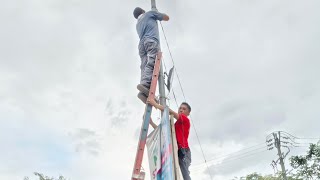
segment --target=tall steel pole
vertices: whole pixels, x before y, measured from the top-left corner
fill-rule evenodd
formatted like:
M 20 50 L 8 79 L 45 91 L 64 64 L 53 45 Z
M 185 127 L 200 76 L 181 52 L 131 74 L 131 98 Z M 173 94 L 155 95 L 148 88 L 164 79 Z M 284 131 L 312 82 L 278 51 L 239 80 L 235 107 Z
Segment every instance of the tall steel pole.
M 166 107 L 165 87 L 164 79 L 163 66 L 163 61 L 161 61 L 159 74 L 158 79 L 159 86 L 160 104 L 164 107 Z M 153 11 L 157 11 L 155 0 L 151 0 L 151 8 Z M 177 178 L 175 168 L 173 171 L 173 176 L 176 180 L 180 178 Z M 164 113 L 162 110 L 161 114 L 161 118 L 162 117 Z M 161 126 L 160 125 L 160 135 L 162 130 Z M 175 163 L 173 163 L 173 167 L 175 167 Z M 159 42 L 159 46 L 161 47 L 160 44 L 160 39 Z M 173 161 L 174 160 L 173 158 L 173 154 L 172 157 Z M 169 138 L 172 139 L 172 138 L 173 137 Z M 172 144 L 170 145 L 174 146 Z M 170 125 L 171 127 L 171 122 Z M 160 140 L 161 142 L 161 137 Z M 161 52 L 161 48 L 160 49 Z M 172 141 L 170 142 L 172 143 Z
M 163 67 L 162 63 L 163 63 L 161 60 L 160 70 L 158 79 L 159 87 L 160 100 L 160 104 L 165 107 L 166 105 L 165 93 L 164 78 L 163 71 Z M 156 4 L 155 0 L 151 0 L 151 8 L 153 11 L 157 11 Z M 159 45 L 160 47 L 160 43 L 159 41 Z
M 156 5 L 156 4 L 155 0 L 151 0 L 151 9 L 153 10 L 157 10 Z
M 158 80 L 159 86 L 160 102 L 161 105 L 165 107 L 166 105 L 165 91 L 164 80 L 163 70 L 162 61 L 161 62 L 159 76 Z

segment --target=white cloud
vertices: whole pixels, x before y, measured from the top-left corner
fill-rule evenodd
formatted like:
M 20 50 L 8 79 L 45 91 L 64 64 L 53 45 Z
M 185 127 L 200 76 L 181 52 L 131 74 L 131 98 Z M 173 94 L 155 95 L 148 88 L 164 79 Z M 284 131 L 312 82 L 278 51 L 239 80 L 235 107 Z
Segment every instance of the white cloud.
M 62 174 L 71 179 L 127 179 L 131 174 L 144 107 L 136 97 L 136 85 L 139 79 L 139 57 L 137 51 L 138 38 L 135 31 L 135 21 L 132 15 L 133 7 L 140 6 L 146 9 L 150 6 L 148 1 L 139 2 L 105 1 L 44 1 L 34 0 L 28 1 L 4 1 L 1 7 L 0 50 L 0 141 L 2 148 L 0 152 L 0 179 L 21 179 L 25 176 L 32 176 L 33 171 L 40 171 L 51 176 Z M 318 1 L 272 1 L 264 2 L 242 1 L 200 1 L 187 1 L 158 1 L 158 9 L 171 15 L 170 21 L 163 24 L 187 100 L 192 106 L 192 119 L 196 127 L 207 160 L 222 152 L 229 152 L 264 142 L 266 135 L 275 130 L 286 130 L 298 136 L 318 137 L 318 110 L 320 95 L 318 51 L 319 47 Z M 269 164 L 274 156 L 253 156 L 242 163 L 238 160 L 232 165 L 227 165 L 211 169 L 216 179 L 223 179 L 244 175 L 253 171 L 272 173 L 273 171 Z M 192 150 L 193 166 L 203 162 L 202 154 L 193 128 L 189 137 Z M 192 174 L 194 179 L 209 179 L 208 175 L 201 168 Z M 179 104 L 183 99 L 176 76 L 173 85 Z M 163 38 L 162 47 L 167 68 L 172 64 Z M 175 101 L 171 100 L 171 108 L 176 109 Z M 147 172 L 147 160 L 143 165 Z M 260 161 L 258 167 L 253 163 Z M 154 119 L 159 115 L 155 112 Z

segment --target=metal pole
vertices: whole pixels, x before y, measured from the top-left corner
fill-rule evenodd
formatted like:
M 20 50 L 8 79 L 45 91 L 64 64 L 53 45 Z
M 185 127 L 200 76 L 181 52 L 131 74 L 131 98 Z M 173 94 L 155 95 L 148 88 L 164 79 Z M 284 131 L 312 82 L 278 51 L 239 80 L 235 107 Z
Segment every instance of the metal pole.
M 158 79 L 159 87 L 160 103 L 163 107 L 166 107 L 166 103 L 165 90 L 164 75 L 163 71 L 163 67 L 162 63 L 164 63 L 161 61 L 159 74 Z M 155 0 L 151 0 L 151 8 L 153 11 L 157 11 Z M 176 180 L 176 172 L 174 168 L 173 173 L 173 176 Z M 160 135 L 162 130 L 161 126 L 160 125 Z M 161 117 L 162 117 L 164 112 L 161 112 Z M 159 41 L 159 45 L 160 47 L 160 43 Z M 161 137 L 160 140 L 161 142 Z M 173 166 L 174 167 L 174 163 Z M 172 157 L 173 159 L 173 156 Z
M 166 105 L 165 91 L 164 82 L 164 78 L 163 71 L 162 60 L 161 62 L 159 76 L 158 80 L 159 86 L 160 102 L 161 105 L 165 107 Z
M 166 105 L 165 93 L 164 80 L 163 69 L 162 62 L 161 60 L 160 70 L 158 79 L 159 87 L 160 100 L 160 104 L 165 107 Z M 151 9 L 157 11 L 156 4 L 155 0 L 151 0 Z M 160 47 L 160 43 L 159 41 L 159 45 Z
M 162 63 L 164 62 L 162 61 L 161 61 L 159 74 L 158 79 L 159 86 L 160 104 L 164 107 L 166 107 L 165 87 L 164 78 L 163 67 Z M 153 11 L 157 11 L 155 0 L 151 0 L 151 8 Z M 175 166 L 173 162 L 173 176 L 175 179 L 175 180 L 179 179 L 177 177 Z M 162 133 L 162 129 L 160 125 L 160 134 Z M 161 117 L 162 117 L 164 112 L 161 112 Z M 173 161 L 176 161 L 173 158 L 173 154 L 172 157 Z M 160 47 L 160 43 L 159 41 L 159 45 Z M 172 126 L 171 125 L 169 122 L 170 126 Z M 161 137 L 160 140 L 161 142 Z M 170 122 L 170 120 L 168 121 Z M 172 145 L 173 147 L 173 144 Z
M 155 0 L 151 0 L 151 8 L 153 11 L 157 11 L 156 4 Z

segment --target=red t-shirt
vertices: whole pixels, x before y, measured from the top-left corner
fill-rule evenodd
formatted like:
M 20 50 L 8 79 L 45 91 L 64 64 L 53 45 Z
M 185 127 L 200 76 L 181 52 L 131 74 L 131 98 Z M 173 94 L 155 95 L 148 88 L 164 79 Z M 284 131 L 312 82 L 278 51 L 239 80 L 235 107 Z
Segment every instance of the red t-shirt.
M 189 148 L 188 141 L 189 132 L 190 128 L 190 121 L 187 116 L 183 114 L 179 114 L 179 118 L 175 123 L 175 125 L 176 137 L 179 150 L 181 148 Z

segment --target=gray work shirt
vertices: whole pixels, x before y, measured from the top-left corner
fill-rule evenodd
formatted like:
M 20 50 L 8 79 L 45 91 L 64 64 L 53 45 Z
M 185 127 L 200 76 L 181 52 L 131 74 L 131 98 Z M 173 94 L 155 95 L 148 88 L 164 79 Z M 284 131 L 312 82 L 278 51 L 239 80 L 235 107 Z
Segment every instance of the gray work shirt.
M 138 34 L 140 39 L 141 40 L 145 38 L 151 38 L 159 42 L 159 32 L 158 27 L 157 20 L 162 21 L 164 16 L 165 15 L 156 11 L 149 11 L 140 16 L 137 21 L 136 28 Z

